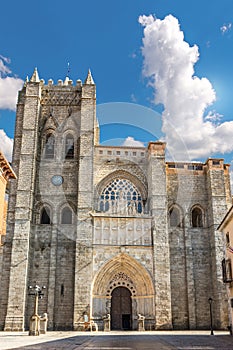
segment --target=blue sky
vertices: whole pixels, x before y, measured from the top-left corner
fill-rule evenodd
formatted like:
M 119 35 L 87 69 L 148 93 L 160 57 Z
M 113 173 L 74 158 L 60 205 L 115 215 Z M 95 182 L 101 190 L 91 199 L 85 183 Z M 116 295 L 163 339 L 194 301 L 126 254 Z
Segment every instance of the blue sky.
M 78 79 L 84 80 L 90 67 L 97 87 L 98 116 L 102 127 L 101 139 L 102 143 L 131 144 L 145 144 L 154 138 L 162 138 L 167 142 L 170 156 L 176 160 L 204 160 L 211 156 L 220 156 L 231 162 L 233 158 L 233 113 L 231 104 L 233 87 L 233 0 L 197 0 L 193 1 L 181 0 L 102 0 L 96 1 L 92 0 L 80 1 L 42 0 L 38 2 L 25 0 L 23 2 L 11 1 L 1 3 L 0 40 L 0 147 L 9 159 L 14 135 L 15 109 L 16 92 L 26 77 L 32 75 L 34 67 L 38 68 L 39 76 L 47 82 L 51 77 L 55 84 L 58 79 L 66 79 L 68 61 L 70 68 L 69 76 L 74 82 Z

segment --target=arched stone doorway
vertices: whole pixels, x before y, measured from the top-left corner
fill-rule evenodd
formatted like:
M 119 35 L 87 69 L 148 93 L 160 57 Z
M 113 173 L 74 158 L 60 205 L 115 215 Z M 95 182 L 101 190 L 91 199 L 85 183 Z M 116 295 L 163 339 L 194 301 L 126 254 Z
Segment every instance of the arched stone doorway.
M 152 280 L 147 270 L 138 262 L 127 254 L 121 253 L 110 260 L 103 265 L 94 278 L 92 292 L 91 314 L 95 322 L 97 322 L 100 330 L 104 329 L 104 320 L 106 317 L 110 317 L 110 328 L 119 327 L 119 322 L 117 326 L 112 326 L 112 318 L 113 314 L 112 307 L 114 307 L 114 290 L 120 287 L 127 289 L 130 295 L 131 305 L 130 312 L 124 312 L 122 307 L 121 318 L 124 314 L 124 325 L 127 324 L 130 318 L 130 329 L 136 330 L 138 326 L 138 315 L 140 314 L 146 317 L 146 321 L 149 329 L 155 326 L 155 309 L 154 290 Z
M 131 330 L 132 328 L 132 305 L 131 292 L 125 287 L 117 287 L 112 291 L 111 298 L 112 296 L 111 303 L 111 329 L 114 330 Z

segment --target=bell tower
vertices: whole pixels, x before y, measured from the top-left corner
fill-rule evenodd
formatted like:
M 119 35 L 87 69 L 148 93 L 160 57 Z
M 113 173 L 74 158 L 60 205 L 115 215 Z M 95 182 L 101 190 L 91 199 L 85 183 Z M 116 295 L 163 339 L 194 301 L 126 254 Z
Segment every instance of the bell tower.
M 5 259 L 10 260 L 10 270 L 4 269 L 3 274 L 9 273 L 9 285 L 4 283 L 2 292 L 4 300 L 8 299 L 7 304 L 7 310 L 3 309 L 2 314 L 6 313 L 5 325 L 4 330 L 15 330 L 20 331 L 24 330 L 25 299 L 27 291 L 27 287 L 26 283 L 27 279 L 29 245 L 33 207 L 33 196 L 35 189 L 35 172 L 37 155 L 38 133 L 38 125 L 40 110 L 41 85 L 36 68 L 30 80 L 26 82 L 22 90 L 19 94 L 17 109 L 17 118 L 15 132 L 15 138 L 13 160 L 14 169 L 17 175 L 17 181 L 12 185 L 9 206 L 9 212 L 8 216 L 9 224 L 6 240 Z

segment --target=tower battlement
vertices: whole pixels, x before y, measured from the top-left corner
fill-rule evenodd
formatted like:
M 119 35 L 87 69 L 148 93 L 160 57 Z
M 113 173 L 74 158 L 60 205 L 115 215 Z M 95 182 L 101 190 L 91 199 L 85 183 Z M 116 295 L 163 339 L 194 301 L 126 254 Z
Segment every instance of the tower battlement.
M 54 80 L 52 78 L 48 79 L 47 84 L 46 83 L 44 79 L 40 79 L 38 72 L 36 67 L 30 79 L 26 78 L 24 85 L 24 87 L 26 87 L 28 83 L 37 83 L 42 87 L 46 88 L 47 87 L 72 87 L 81 88 L 83 84 L 84 85 L 95 85 L 90 69 L 88 71 L 86 78 L 84 82 L 83 83 L 81 79 L 76 79 L 76 84 L 74 84 L 73 80 L 69 78 L 68 74 L 63 81 L 63 79 L 59 79 L 57 80 L 57 84 L 54 84 Z

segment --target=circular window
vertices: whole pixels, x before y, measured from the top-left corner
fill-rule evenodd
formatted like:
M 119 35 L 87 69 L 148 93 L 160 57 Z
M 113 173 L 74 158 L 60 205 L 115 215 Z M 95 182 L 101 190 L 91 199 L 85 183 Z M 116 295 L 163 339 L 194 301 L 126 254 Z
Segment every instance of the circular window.
M 54 175 L 51 179 L 52 184 L 55 186 L 60 186 L 63 182 L 64 180 L 62 176 L 60 175 Z

